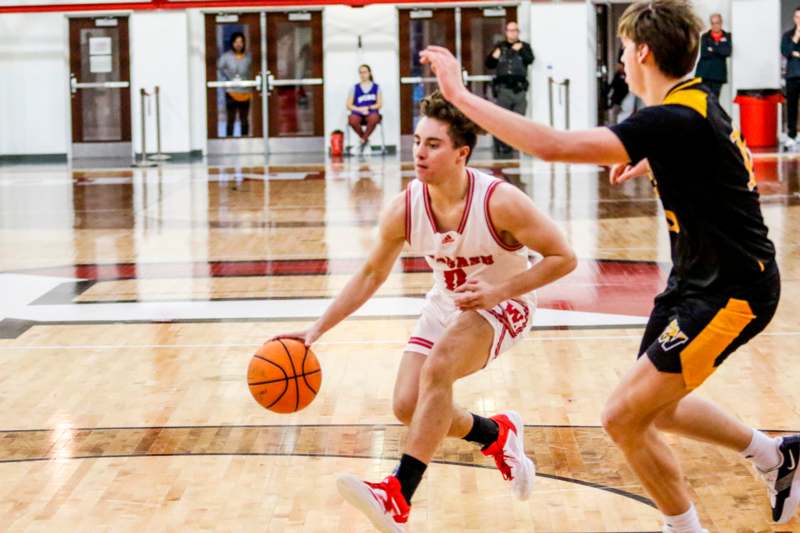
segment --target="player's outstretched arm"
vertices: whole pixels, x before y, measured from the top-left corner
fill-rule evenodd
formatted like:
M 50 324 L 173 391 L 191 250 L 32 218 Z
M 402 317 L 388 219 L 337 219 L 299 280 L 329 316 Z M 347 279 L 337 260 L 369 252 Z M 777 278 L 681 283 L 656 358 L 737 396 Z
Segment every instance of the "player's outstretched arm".
M 522 244 L 544 257 L 526 271 L 519 274 L 498 285 L 493 286 L 481 281 L 469 281 L 456 290 L 461 293 L 455 300 L 456 305 L 462 310 L 490 308 L 505 300 L 524 294 L 553 282 L 571 272 L 577 265 L 576 257 L 561 231 L 549 217 L 537 209 L 530 198 L 511 184 L 500 184 L 490 198 L 489 213 L 494 227 L 501 239 L 508 245 Z
M 369 299 L 385 281 L 390 273 L 394 263 L 402 250 L 405 239 L 405 193 L 401 193 L 394 198 L 381 214 L 377 239 L 366 261 L 336 297 L 320 318 L 310 327 L 304 331 L 279 335 L 277 337 L 290 337 L 303 341 L 308 347 L 323 334 L 353 313 Z
M 547 161 L 558 161 L 576 163 L 592 163 L 606 165 L 625 163 L 629 162 L 629 157 L 623 145 L 614 133 L 606 128 L 597 128 L 581 131 L 560 131 L 545 125 L 536 123 L 522 116 L 502 108 L 470 92 L 464 87 L 461 75 L 461 66 L 447 48 L 429 45 L 421 54 L 422 62 L 430 64 L 435 74 L 444 97 L 485 130 L 506 143 L 522 151 Z

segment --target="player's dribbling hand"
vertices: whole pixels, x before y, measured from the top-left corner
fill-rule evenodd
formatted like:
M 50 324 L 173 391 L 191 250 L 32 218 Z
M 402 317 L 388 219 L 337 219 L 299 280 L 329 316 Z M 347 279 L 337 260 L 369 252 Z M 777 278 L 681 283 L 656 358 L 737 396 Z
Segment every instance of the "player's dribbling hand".
M 647 159 L 640 160 L 640 162 L 633 166 L 626 164 L 622 164 L 612 165 L 609 176 L 609 183 L 612 185 L 617 185 L 634 178 L 647 175 L 652 172 Z
M 495 292 L 494 287 L 480 280 L 470 280 L 455 289 L 456 292 L 461 294 L 454 299 L 455 305 L 462 311 L 484 309 L 490 309 L 498 304 L 502 301 L 502 297 Z
M 310 328 L 304 331 L 279 334 L 271 338 L 270 341 L 286 338 L 293 339 L 304 343 L 305 346 L 310 346 L 320 337 L 320 333 L 315 328 Z
M 445 99 L 451 102 L 462 92 L 467 90 L 464 86 L 462 75 L 461 66 L 458 61 L 448 49 L 438 46 L 429 46 L 420 52 L 421 63 L 430 65 L 433 72 L 436 76 L 440 90 Z

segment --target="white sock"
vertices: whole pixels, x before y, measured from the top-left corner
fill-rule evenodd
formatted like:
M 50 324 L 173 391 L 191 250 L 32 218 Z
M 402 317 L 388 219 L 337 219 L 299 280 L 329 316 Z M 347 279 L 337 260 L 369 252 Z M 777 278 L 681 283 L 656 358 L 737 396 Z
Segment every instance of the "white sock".
M 766 436 L 764 433 L 754 429 L 752 439 L 749 445 L 745 450 L 741 452 L 744 457 L 751 460 L 759 469 L 766 472 L 775 468 L 780 464 L 782 457 L 779 451 L 779 439 Z
M 668 516 L 664 515 L 664 519 L 666 524 L 670 529 L 672 533 L 704 533 L 704 530 L 701 525 L 694 505 L 690 503 L 690 508 L 683 514 L 675 516 Z

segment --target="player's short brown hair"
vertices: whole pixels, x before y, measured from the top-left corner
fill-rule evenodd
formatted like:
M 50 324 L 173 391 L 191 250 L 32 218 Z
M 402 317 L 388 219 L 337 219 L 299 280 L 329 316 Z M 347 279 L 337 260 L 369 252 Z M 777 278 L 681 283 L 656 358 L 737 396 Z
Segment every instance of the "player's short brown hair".
M 477 142 L 478 135 L 484 133 L 482 129 L 459 110 L 444 98 L 440 92 L 437 90 L 424 98 L 420 103 L 420 111 L 423 116 L 435 119 L 448 124 L 448 132 L 455 148 L 459 148 L 463 146 L 468 146 L 470 150 L 467 160 L 471 156 Z
M 698 55 L 700 33 L 703 27 L 702 22 L 695 13 L 690 0 L 653 0 L 651 1 L 639 1 L 629 6 L 622 15 L 618 27 L 618 36 L 628 38 L 637 45 L 646 44 L 650 48 L 657 66 L 663 73 L 674 78 L 681 78 L 693 69 Z

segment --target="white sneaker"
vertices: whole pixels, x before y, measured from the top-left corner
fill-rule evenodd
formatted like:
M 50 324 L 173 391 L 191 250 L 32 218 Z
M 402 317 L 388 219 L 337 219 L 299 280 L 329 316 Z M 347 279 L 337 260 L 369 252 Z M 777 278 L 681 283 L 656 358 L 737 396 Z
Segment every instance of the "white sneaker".
M 783 144 L 784 148 L 788 150 L 789 150 L 793 149 L 796 145 L 797 143 L 795 139 L 790 137 L 787 137 Z
M 664 525 L 662 531 L 662 533 L 675 533 L 675 530 L 669 526 L 668 525 Z M 702 529 L 702 533 L 709 533 L 708 530 L 704 529 Z
M 499 425 L 499 432 L 497 440 L 481 452 L 485 455 L 493 457 L 505 480 L 510 480 L 513 494 L 520 500 L 527 500 L 531 494 L 535 477 L 535 466 L 531 459 L 526 456 L 524 449 L 524 424 L 519 414 L 513 411 L 508 412 L 490 417 Z
M 765 472 L 755 467 L 755 469 L 767 486 L 772 512 L 773 521 L 780 524 L 786 523 L 792 519 L 800 503 L 800 475 L 798 475 L 800 460 L 800 434 L 782 437 L 779 446 L 778 450 L 781 455 L 781 463 L 772 470 Z
M 408 519 L 410 508 L 402 494 L 400 484 L 394 476 L 389 476 L 379 483 L 366 482 L 350 474 L 345 474 L 337 477 L 337 487 L 342 497 L 364 514 L 378 530 L 384 533 L 401 533 L 405 531 L 404 525 Z

